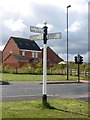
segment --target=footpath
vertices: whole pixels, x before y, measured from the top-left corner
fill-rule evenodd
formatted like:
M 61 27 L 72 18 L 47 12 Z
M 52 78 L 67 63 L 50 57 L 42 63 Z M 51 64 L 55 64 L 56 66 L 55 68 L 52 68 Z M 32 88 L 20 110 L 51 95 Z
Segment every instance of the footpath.
M 78 80 L 66 80 L 64 81 L 47 81 L 47 84 L 65 84 L 76 83 L 90 83 L 90 81 L 86 80 L 81 80 L 78 82 Z M 39 83 L 42 84 L 42 82 Z
M 90 80 L 80 80 L 80 82 L 89 83 L 90 83 Z

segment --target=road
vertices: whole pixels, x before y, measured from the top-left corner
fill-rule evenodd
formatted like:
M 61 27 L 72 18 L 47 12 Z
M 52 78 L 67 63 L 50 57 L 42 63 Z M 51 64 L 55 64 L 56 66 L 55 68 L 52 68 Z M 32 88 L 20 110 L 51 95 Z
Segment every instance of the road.
M 15 101 L 26 100 L 37 99 L 41 99 L 42 93 L 42 84 L 41 84 L 37 82 L 11 82 L 10 85 L 0 85 L 2 88 L 2 101 Z M 84 83 L 69 83 L 67 84 L 47 84 L 47 92 L 48 98 L 72 98 L 79 99 L 83 101 L 87 101 L 88 93 L 90 93 L 90 90 L 88 89 L 90 85 L 90 84 Z

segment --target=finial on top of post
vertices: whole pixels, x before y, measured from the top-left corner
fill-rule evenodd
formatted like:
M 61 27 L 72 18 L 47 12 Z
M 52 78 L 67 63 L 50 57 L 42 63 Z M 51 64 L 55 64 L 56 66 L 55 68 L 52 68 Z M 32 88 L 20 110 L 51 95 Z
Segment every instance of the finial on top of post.
M 44 25 L 46 26 L 47 25 L 47 21 L 45 19 L 44 21 Z

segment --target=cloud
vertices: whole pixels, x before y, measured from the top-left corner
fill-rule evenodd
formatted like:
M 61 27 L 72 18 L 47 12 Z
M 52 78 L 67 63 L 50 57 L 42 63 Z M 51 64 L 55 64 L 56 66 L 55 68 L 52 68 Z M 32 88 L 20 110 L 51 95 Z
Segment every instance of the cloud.
M 10 20 L 5 20 L 3 24 L 5 24 L 3 25 L 9 29 L 14 32 L 14 31 L 18 31 L 21 32 L 26 28 L 27 28 L 25 24 L 24 25 L 23 20 L 19 19 L 15 21 L 12 19 L 8 19 Z
M 83 56 L 83 62 L 89 62 L 90 64 L 90 52 L 88 51 L 87 53 L 80 55 Z
M 53 29 L 53 25 L 49 24 L 47 24 L 48 30 L 50 33 Z M 44 24 L 39 23 L 35 26 L 43 28 L 44 26 Z
M 46 5 L 55 6 L 64 10 L 65 11 L 66 11 L 66 7 L 70 4 L 72 6 L 70 10 L 71 11 L 77 12 L 81 14 L 82 14 L 82 12 L 83 10 L 83 13 L 87 13 L 88 12 L 88 8 L 87 7 L 88 1 L 86 0 L 32 0 L 36 3 L 42 5 Z
M 11 1 L 13 0 L 8 0 L 8 2 L 5 1 L 7 0 L 2 0 L 4 1 L 0 1 L 0 10 L 5 13 L 19 14 L 21 14 L 23 16 L 29 16 L 27 15 L 33 16 L 34 15 L 32 5 L 32 0 L 26 0 L 28 1 L 24 0 L 15 0 Z
M 69 61 L 74 61 L 74 56 L 75 58 L 76 54 L 69 54 L 68 57 Z M 67 61 L 67 54 L 66 53 L 64 54 L 59 54 L 60 57 L 65 59 L 63 60 L 66 61 Z
M 82 22 L 76 21 L 68 28 L 69 33 L 70 32 L 76 32 L 80 29 L 81 23 Z M 64 30 L 67 31 L 67 29 Z
M 88 52 L 84 54 L 80 54 L 83 58 L 83 62 L 90 62 L 90 53 Z M 69 61 L 73 61 L 74 63 L 75 59 L 74 57 L 78 55 L 79 54 L 69 54 L 68 57 Z M 67 54 L 60 54 L 58 55 L 62 58 L 64 58 L 64 61 L 67 61 Z
M 8 0 L 8 3 L 6 0 L 2 0 L 1 2 L 0 0 L 0 11 L 1 11 L 0 13 L 4 12 L 8 13 L 17 14 L 21 14 L 23 16 L 31 16 L 31 17 L 35 16 L 34 10 L 33 7 L 36 3 L 38 6 L 48 5 L 51 6 L 56 6 L 56 7 L 61 9 L 65 11 L 66 11 L 66 8 L 70 3 L 72 7 L 71 6 L 70 11 L 73 11 L 81 14 L 86 13 L 88 12 L 87 2 L 88 4 L 87 0 L 26 0 L 28 1 L 24 0 Z M 82 12 L 83 10 L 83 13 Z
M 86 0 L 70 0 L 69 4 L 71 4 L 71 8 L 70 11 L 75 12 L 77 12 L 79 14 L 84 14 L 88 13 L 88 1 Z M 83 11 L 83 12 L 82 13 L 82 11 Z
M 0 51 L 2 51 L 3 50 L 5 46 L 3 45 L 4 46 L 0 46 Z

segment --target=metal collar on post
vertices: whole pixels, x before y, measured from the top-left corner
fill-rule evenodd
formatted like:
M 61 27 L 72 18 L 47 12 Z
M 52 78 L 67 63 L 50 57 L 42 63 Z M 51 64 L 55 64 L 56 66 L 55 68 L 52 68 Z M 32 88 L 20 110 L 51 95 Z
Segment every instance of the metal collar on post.
M 47 44 L 47 30 L 49 28 L 45 25 L 48 23 L 44 22 L 45 26 L 43 28 L 43 36 L 44 44 Z

